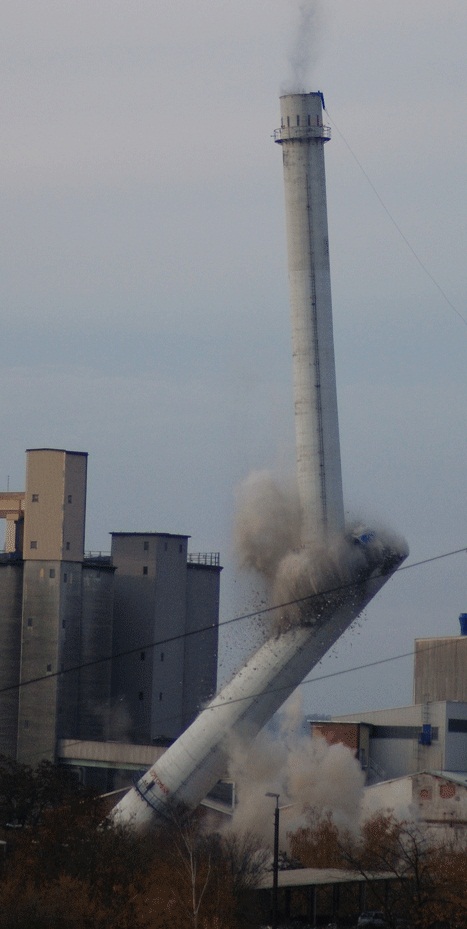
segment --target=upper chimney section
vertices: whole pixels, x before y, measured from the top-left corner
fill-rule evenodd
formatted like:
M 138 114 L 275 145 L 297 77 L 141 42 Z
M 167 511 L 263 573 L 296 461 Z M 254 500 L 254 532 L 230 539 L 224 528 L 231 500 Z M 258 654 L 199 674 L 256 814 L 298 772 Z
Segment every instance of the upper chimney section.
M 297 473 L 302 515 L 302 542 L 305 546 L 324 541 L 329 534 L 344 531 L 344 519 L 334 353 L 324 154 L 324 144 L 330 137 L 330 129 L 323 125 L 323 96 L 320 92 L 305 94 L 289 94 L 281 97 L 281 128 L 275 131 L 274 139 L 282 146 L 283 159 L 292 335 L 295 413 L 297 455 Z

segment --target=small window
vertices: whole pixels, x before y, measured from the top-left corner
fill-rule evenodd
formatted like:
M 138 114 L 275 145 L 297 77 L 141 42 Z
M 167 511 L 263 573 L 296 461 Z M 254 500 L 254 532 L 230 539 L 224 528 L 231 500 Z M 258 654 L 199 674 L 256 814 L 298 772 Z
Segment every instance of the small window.
M 52 567 L 49 571 L 49 578 L 55 578 L 55 569 L 53 568 Z
M 287 116 L 287 126 L 290 127 L 290 116 Z
M 182 553 L 183 551 L 183 546 L 181 542 L 179 545 L 179 553 Z
M 35 493 L 33 493 L 32 496 L 32 502 L 39 502 L 39 494 Z
M 69 551 L 70 549 L 70 543 L 68 540 L 66 543 L 66 550 Z
M 163 662 L 164 662 L 164 652 L 161 652 L 160 655 L 160 661 Z
M 66 621 L 64 620 L 62 620 L 62 628 L 65 629 L 66 627 Z
M 301 126 L 300 125 L 300 117 L 301 116 L 297 115 L 296 120 L 297 127 Z
M 148 551 L 149 549 L 149 543 L 148 541 L 144 541 L 143 545 L 143 549 L 144 551 Z
M 63 576 L 63 579 L 64 583 L 67 583 L 68 577 L 67 573 L 65 572 Z
M 51 664 L 47 664 L 47 672 L 51 672 L 52 670 L 52 666 Z
M 30 550 L 37 549 L 38 545 L 36 540 L 31 540 L 30 545 Z
M 162 701 L 163 697 L 163 696 L 162 692 L 159 692 L 159 701 Z
M 148 566 L 144 565 L 146 566 L 143 566 L 143 570 L 142 571 L 143 575 L 148 575 Z
M 140 654 L 140 660 L 143 661 L 145 660 L 145 651 L 142 651 Z
M 30 616 L 27 620 L 27 625 L 30 629 L 33 625 L 33 620 Z
M 142 691 L 140 691 L 138 697 L 139 701 L 143 701 L 144 697 L 144 692 Z
M 68 494 L 67 500 L 69 505 L 70 504 L 72 503 L 72 494 Z
M 308 114 L 307 119 L 307 124 L 310 128 L 311 124 L 311 119 L 310 114 Z

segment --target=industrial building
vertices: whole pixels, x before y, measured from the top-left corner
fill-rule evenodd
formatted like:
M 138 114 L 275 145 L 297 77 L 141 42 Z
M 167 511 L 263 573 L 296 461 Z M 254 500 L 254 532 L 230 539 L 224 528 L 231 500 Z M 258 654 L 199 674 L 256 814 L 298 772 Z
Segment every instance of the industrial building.
M 96 744 L 109 740 L 153 746 L 169 745 L 192 721 L 202 703 L 216 691 L 220 568 L 218 553 L 188 554 L 188 536 L 161 532 L 111 533 L 111 550 L 108 554 L 84 552 L 87 472 L 87 453 L 43 448 L 27 450 L 26 484 L 25 491 L 0 493 L 0 517 L 6 521 L 5 549 L 0 558 L 0 753 L 33 766 L 43 759 L 73 763 L 72 751 L 64 759 L 61 745 L 77 743 L 92 769 L 92 760 L 82 747 L 85 741 Z M 96 767 L 107 766 L 96 759 Z
M 461 634 L 449 637 L 415 639 L 414 656 L 414 703 L 410 706 L 369 711 L 337 717 L 332 720 L 310 721 L 313 734 L 324 736 L 329 743 L 342 742 L 353 751 L 367 774 L 367 784 L 414 775 L 424 772 L 447 772 L 461 776 L 467 773 L 467 633 L 466 614 L 460 614 Z

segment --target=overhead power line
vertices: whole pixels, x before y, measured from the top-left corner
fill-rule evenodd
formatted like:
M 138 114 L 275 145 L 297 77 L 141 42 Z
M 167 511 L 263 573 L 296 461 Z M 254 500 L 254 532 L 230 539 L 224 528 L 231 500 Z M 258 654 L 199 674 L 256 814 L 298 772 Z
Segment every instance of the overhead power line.
M 445 302 L 465 326 L 467 326 L 467 320 L 451 300 L 437 280 L 430 271 L 426 264 L 424 263 L 415 249 L 392 214 L 361 162 L 344 135 L 337 125 L 327 109 L 325 109 L 327 116 L 358 166 L 384 211 L 418 264 L 438 291 Z
M 167 645 L 209 631 L 249 619 L 253 619 L 294 606 L 299 606 L 324 596 L 329 596 L 353 588 L 361 586 L 367 583 L 366 579 L 361 581 L 353 581 L 343 584 L 300 598 L 263 608 L 231 618 L 219 624 L 210 624 L 206 626 L 147 643 L 142 643 L 136 647 L 79 664 L 32 678 L 0 689 L 0 695 L 9 692 L 46 680 L 50 680 L 71 673 L 86 669 L 103 663 L 120 659 L 142 651 Z M 405 565 L 401 565 L 393 576 L 403 571 L 411 570 L 434 562 L 467 552 L 467 546 Z M 384 574 L 375 574 L 375 580 Z

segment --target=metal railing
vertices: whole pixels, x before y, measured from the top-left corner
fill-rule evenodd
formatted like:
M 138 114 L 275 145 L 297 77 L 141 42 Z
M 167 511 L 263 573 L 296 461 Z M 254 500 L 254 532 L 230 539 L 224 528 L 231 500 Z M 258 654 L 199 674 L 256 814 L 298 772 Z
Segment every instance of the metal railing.
M 111 563 L 111 551 L 88 551 L 84 553 L 84 560 L 88 561 Z
M 220 564 L 220 552 L 210 552 L 208 553 L 188 553 L 187 558 L 188 563 L 192 564 L 196 564 L 208 566 L 213 566 L 218 567 Z
M 303 125 L 299 126 L 293 125 L 288 126 L 282 126 L 274 131 L 272 136 L 275 142 L 287 141 L 295 139 L 316 138 L 322 138 L 327 142 L 331 137 L 331 128 L 326 125 L 313 126 Z

